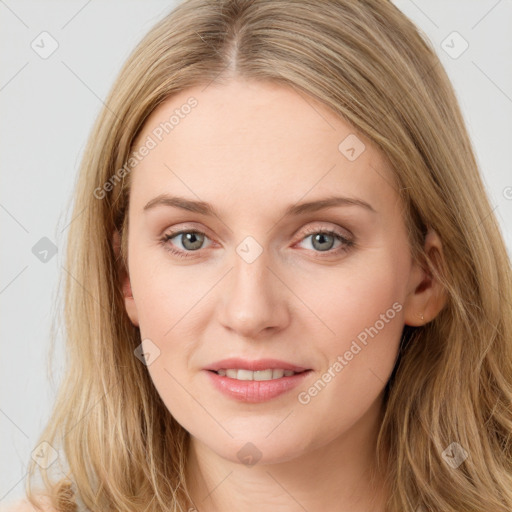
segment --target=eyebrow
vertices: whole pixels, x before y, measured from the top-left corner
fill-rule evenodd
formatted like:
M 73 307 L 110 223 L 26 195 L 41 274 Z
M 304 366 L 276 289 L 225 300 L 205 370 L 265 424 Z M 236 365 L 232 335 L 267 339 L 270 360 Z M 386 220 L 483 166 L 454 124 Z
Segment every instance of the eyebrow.
M 285 211 L 283 216 L 287 216 L 302 215 L 337 206 L 358 206 L 364 208 L 373 213 L 377 213 L 375 209 L 368 203 L 360 199 L 348 197 L 336 196 L 331 196 L 322 199 L 291 205 Z M 145 211 L 150 210 L 158 206 L 162 206 L 173 207 L 200 214 L 207 216 L 214 216 L 219 217 L 219 214 L 213 206 L 206 202 L 187 199 L 179 196 L 173 196 L 166 194 L 161 194 L 148 202 L 143 209 Z

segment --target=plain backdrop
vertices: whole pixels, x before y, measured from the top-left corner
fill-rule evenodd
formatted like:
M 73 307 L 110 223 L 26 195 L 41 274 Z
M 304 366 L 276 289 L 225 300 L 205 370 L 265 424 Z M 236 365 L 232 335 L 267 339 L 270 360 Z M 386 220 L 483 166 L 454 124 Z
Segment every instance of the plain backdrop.
M 92 125 L 121 66 L 141 37 L 177 3 L 171 1 L 113 0 L 47 1 L 0 0 L 0 128 L 0 228 L 0 327 L 1 331 L 0 386 L 0 506 L 23 497 L 26 468 L 38 436 L 47 420 L 64 364 L 62 339 L 58 340 L 54 367 L 47 367 L 50 323 L 55 311 L 55 300 L 65 245 L 66 229 L 70 221 L 70 199 L 82 153 Z M 512 7 L 512 0 L 394 0 L 396 4 L 432 41 L 454 85 L 473 142 L 484 179 L 510 254 L 512 246 Z

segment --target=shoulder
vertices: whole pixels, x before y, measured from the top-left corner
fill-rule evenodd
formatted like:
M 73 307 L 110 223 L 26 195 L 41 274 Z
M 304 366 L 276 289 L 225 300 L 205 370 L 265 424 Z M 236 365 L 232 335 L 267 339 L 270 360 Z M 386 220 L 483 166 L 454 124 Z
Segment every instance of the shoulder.
M 48 498 L 44 497 L 39 497 L 41 498 L 37 498 L 41 508 L 37 508 L 25 499 L 17 501 L 7 504 L 2 504 L 0 507 L 0 512 L 56 512 L 51 506 Z

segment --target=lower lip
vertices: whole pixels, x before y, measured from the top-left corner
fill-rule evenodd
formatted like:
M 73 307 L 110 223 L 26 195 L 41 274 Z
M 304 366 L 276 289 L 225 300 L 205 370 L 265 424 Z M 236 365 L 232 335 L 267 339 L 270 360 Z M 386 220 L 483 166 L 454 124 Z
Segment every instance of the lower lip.
M 215 371 L 206 370 L 214 386 L 220 391 L 226 395 L 242 402 L 251 403 L 260 403 L 270 400 L 287 392 L 299 385 L 312 370 L 308 370 L 291 376 L 266 381 L 240 380 L 218 375 Z

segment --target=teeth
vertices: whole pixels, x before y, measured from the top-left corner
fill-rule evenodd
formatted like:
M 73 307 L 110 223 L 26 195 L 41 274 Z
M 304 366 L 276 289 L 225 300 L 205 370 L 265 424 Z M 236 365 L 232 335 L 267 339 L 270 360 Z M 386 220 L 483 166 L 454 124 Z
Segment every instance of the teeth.
M 217 374 L 221 376 L 226 376 L 229 378 L 240 380 L 245 380 L 266 381 L 294 375 L 296 373 L 290 370 L 271 369 L 256 371 L 252 371 L 244 369 L 218 369 Z

